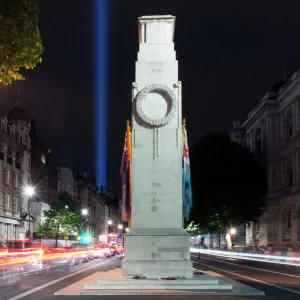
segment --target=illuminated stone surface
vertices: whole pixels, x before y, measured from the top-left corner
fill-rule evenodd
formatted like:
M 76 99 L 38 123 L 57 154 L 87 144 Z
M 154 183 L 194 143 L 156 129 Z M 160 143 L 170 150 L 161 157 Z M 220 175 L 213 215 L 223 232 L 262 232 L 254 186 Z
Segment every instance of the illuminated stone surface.
M 178 66 L 173 40 L 175 17 L 171 16 L 148 16 L 139 18 L 139 50 L 136 68 L 135 81 L 132 86 L 133 91 L 132 98 L 132 128 L 133 132 L 132 139 L 132 228 L 125 238 L 125 256 L 122 266 L 122 276 L 129 278 L 139 274 L 148 278 L 157 278 L 173 276 L 192 278 L 193 272 L 189 249 L 189 236 L 182 227 L 182 153 L 181 124 L 182 120 L 181 107 L 181 84 L 178 80 Z

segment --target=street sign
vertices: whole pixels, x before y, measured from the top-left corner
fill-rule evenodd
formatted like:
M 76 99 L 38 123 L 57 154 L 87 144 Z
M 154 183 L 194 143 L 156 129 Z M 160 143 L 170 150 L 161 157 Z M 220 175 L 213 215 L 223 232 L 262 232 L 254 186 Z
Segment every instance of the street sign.
M 19 233 L 25 233 L 25 228 L 21 227 L 19 229 Z
M 64 240 L 68 240 L 68 236 L 64 236 Z

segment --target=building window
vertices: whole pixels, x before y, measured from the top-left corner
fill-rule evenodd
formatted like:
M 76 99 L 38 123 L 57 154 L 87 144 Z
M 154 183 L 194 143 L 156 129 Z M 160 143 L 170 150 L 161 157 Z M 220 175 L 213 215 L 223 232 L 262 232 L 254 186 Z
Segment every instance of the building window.
M 10 183 L 10 179 L 11 173 L 10 175 L 10 170 L 7 170 L 7 174 L 6 183 L 8 186 Z
M 7 126 L 3 121 L 1 124 L 1 129 L 5 131 L 6 133 L 7 131 Z
M 18 188 L 18 174 L 15 174 L 15 188 Z
M 262 147 L 262 143 L 261 128 L 257 128 L 257 130 L 255 132 L 255 154 L 259 157 L 261 154 Z
M 14 139 L 15 137 L 15 133 L 14 129 L 10 128 L 10 134 Z
M 46 159 L 45 155 L 41 155 L 41 162 L 44 164 L 46 164 Z
M 20 211 L 19 206 L 17 199 L 18 198 L 14 198 L 13 202 L 14 200 L 14 211 L 16 212 Z
M 294 172 L 290 171 L 288 173 L 288 186 L 291 187 L 293 186 L 293 173 Z
M 293 186 L 293 171 L 292 156 L 288 157 L 285 163 L 285 188 L 288 188 Z
M 291 137 L 293 133 L 293 118 L 292 109 L 289 109 L 285 116 L 285 135 L 287 140 L 289 140 Z
M 18 226 L 16 225 L 14 225 L 13 228 L 13 238 L 16 239 L 17 237 L 17 230 Z
M 13 209 L 12 208 L 11 198 L 9 194 L 7 194 L 6 197 L 6 208 L 9 210 Z

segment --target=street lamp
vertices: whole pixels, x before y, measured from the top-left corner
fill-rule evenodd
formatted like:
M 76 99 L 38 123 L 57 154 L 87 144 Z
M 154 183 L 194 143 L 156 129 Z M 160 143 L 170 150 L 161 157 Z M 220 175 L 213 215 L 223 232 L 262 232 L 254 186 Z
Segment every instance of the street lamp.
M 235 235 L 237 231 L 236 230 L 235 228 L 231 228 L 230 230 L 230 234 Z
M 128 232 L 129 232 L 129 228 L 126 228 L 125 231 Z
M 122 230 L 123 229 L 123 225 L 121 224 L 119 224 L 118 227 L 119 230 Z
M 82 209 L 81 212 L 83 216 L 87 216 L 88 214 L 88 210 L 86 209 Z
M 26 186 L 25 186 L 23 190 L 24 190 L 24 195 L 28 197 L 29 204 L 28 206 L 28 210 L 29 226 L 29 247 L 31 244 L 31 199 L 34 195 L 35 194 L 35 190 L 33 186 L 28 185 Z

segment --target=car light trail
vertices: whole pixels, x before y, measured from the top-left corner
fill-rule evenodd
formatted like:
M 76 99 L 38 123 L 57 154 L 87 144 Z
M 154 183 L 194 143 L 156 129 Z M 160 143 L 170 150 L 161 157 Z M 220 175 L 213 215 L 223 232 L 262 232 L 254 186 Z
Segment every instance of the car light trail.
M 109 0 L 94 0 L 94 60 L 95 64 L 94 66 L 95 70 L 94 77 L 94 93 L 95 111 L 94 109 L 95 117 L 95 148 L 96 176 L 96 182 L 98 186 L 104 185 L 106 182 L 106 158 L 107 136 L 107 95 L 108 73 L 108 56 L 109 30 L 108 26 L 109 12 Z
M 247 260 L 271 263 L 287 265 L 300 266 L 300 257 L 296 257 L 280 256 L 261 254 L 243 253 L 235 252 L 231 252 L 216 250 L 200 249 L 194 248 L 190 248 L 190 252 L 193 253 L 200 253 L 217 256 L 222 257 L 235 258 L 245 260 Z

